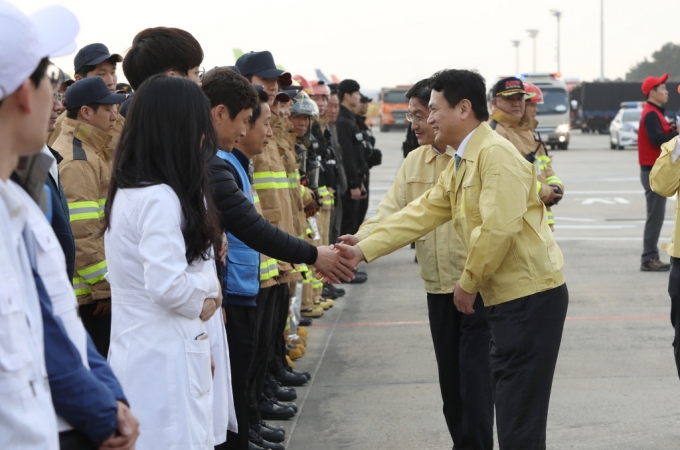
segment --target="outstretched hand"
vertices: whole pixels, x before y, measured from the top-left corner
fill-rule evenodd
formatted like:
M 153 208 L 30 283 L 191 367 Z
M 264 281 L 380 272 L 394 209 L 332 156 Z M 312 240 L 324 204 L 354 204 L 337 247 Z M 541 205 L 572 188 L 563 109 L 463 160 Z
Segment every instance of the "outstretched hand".
M 356 268 L 360 262 L 365 261 L 365 257 L 362 251 L 359 246 L 354 245 L 350 245 L 339 243 L 334 246 L 339 255 L 348 261 L 352 266 Z
M 316 275 L 323 281 L 327 281 L 333 283 L 339 283 L 341 280 L 350 281 L 354 279 L 352 271 L 356 269 L 356 264 L 353 264 L 337 252 L 332 247 L 326 246 L 317 247 L 318 254 L 317 259 L 313 265 L 316 271 Z
M 340 236 L 339 239 L 340 243 L 345 244 L 350 246 L 354 246 L 358 244 L 359 242 L 358 238 L 354 235 L 348 234 L 346 235 Z

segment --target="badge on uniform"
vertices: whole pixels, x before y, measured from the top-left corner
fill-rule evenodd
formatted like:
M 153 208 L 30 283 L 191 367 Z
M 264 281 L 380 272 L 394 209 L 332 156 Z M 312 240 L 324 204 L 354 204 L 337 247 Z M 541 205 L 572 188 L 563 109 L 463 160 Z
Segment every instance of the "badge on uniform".
M 355 136 L 358 141 L 363 141 L 363 134 L 361 133 L 357 133 Z

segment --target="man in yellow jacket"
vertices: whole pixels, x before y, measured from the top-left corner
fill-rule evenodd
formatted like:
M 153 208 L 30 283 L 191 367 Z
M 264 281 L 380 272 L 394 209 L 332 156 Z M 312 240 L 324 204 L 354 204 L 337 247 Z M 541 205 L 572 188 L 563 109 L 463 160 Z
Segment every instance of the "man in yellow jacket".
M 650 186 L 654 192 L 665 197 L 671 197 L 679 194 L 680 186 L 680 164 L 678 160 L 680 153 L 680 138 L 677 136 L 661 146 L 661 153 L 653 166 L 650 175 Z M 672 234 L 672 241 L 670 245 L 666 244 L 661 246 L 669 253 L 671 260 L 671 266 L 669 280 L 668 291 L 671 298 L 671 323 L 675 330 L 675 335 L 673 343 L 676 366 L 680 377 L 680 209 L 676 204 L 675 215 L 675 222 Z
M 67 199 L 76 249 L 75 272 L 73 282 L 79 305 L 79 312 L 85 327 L 101 354 L 106 357 L 108 353 L 111 321 L 110 306 L 110 287 L 104 276 L 108 273 L 104 245 L 104 239 L 100 232 L 110 177 L 110 165 L 112 157 L 107 148 L 111 138 L 109 133 L 116 121 L 116 105 L 122 103 L 127 95 L 111 94 L 101 77 L 88 77 L 76 82 L 68 89 L 65 102 L 66 116 L 61 126 L 60 134 L 52 146 L 63 158 L 59 165 L 60 179 Z
M 463 242 L 450 220 L 416 241 L 416 254 L 425 287 L 431 332 L 437 362 L 444 414 L 451 437 L 456 448 L 493 449 L 493 400 L 490 380 L 488 348 L 491 336 L 487 316 L 488 311 L 480 297 L 476 299 L 474 314 L 466 315 L 458 311 L 452 302 L 454 286 L 460 277 L 466 260 L 466 252 Z M 353 245 L 368 238 L 383 219 L 399 211 L 433 187 L 456 153 L 452 147 L 434 143 L 434 129 L 427 122 L 429 101 L 431 93 L 427 78 L 416 83 L 406 94 L 409 104 L 407 117 L 421 146 L 409 153 L 388 192 L 378 206 L 375 215 L 364 223 L 356 234 L 339 237 L 342 243 Z
M 362 259 L 370 262 L 415 240 L 451 220 L 466 246 L 467 258 L 461 277 L 454 289 L 454 304 L 463 314 L 473 314 L 475 301 L 480 294 L 486 306 L 491 306 L 488 318 L 491 328 L 490 365 L 496 411 L 499 446 L 505 450 L 545 450 L 549 400 L 568 304 L 568 292 L 563 275 L 563 258 L 549 227 L 546 211 L 536 192 L 536 171 L 508 141 L 489 128 L 484 79 L 478 73 L 465 70 L 445 70 L 432 76 L 428 83 L 432 89 L 429 122 L 435 130 L 435 143 L 450 145 L 457 149 L 454 158 L 432 189 L 400 211 L 382 220 L 369 237 L 354 247 L 339 244 L 335 247 L 355 264 Z
M 509 140 L 526 159 L 535 166 L 537 179 L 536 189 L 542 202 L 547 206 L 549 224 L 552 230 L 555 222 L 551 209 L 562 197 L 565 189 L 563 183 L 555 174 L 551 160 L 546 153 L 544 144 L 534 138 L 534 131 L 537 122 L 525 112 L 525 101 L 528 94 L 522 81 L 518 78 L 511 77 L 498 80 L 492 91 L 493 96 L 492 103 L 494 109 L 491 119 L 491 127 L 500 135 Z

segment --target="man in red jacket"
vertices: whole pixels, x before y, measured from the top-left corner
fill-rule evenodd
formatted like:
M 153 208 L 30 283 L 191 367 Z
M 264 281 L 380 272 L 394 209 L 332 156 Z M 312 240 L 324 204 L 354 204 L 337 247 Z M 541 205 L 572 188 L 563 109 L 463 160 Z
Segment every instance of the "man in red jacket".
M 670 270 L 670 264 L 662 263 L 659 258 L 658 240 L 665 216 L 666 198 L 653 192 L 650 187 L 649 176 L 652 168 L 661 151 L 660 146 L 678 135 L 675 124 L 670 126 L 664 115 L 663 105 L 668 101 L 668 91 L 665 85 L 669 74 L 664 74 L 660 77 L 647 77 L 642 84 L 642 92 L 648 98 L 641 115 L 638 138 L 638 145 L 639 163 L 641 167 L 641 181 L 645 191 L 647 214 L 644 232 L 644 242 L 641 260 L 641 271 L 666 271 Z

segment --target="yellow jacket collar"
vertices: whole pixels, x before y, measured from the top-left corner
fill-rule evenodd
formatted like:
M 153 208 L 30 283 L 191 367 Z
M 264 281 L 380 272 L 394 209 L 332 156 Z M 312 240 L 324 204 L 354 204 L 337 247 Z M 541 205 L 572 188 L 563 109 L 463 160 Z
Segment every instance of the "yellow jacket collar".
M 493 113 L 491 119 L 507 127 L 516 127 L 520 125 L 522 118 L 518 118 L 515 116 L 506 113 L 500 109 L 496 108 Z
M 72 119 L 66 118 L 62 124 L 62 132 L 73 135 L 73 137 L 85 143 L 94 148 L 97 153 L 102 152 L 112 139 L 109 134 L 99 129 L 85 123 Z
M 452 157 L 455 153 L 455 149 L 447 145 L 446 152 L 439 154 L 432 145 L 428 144 L 420 147 L 426 148 L 425 153 L 425 163 L 429 163 L 437 157 L 446 154 Z

